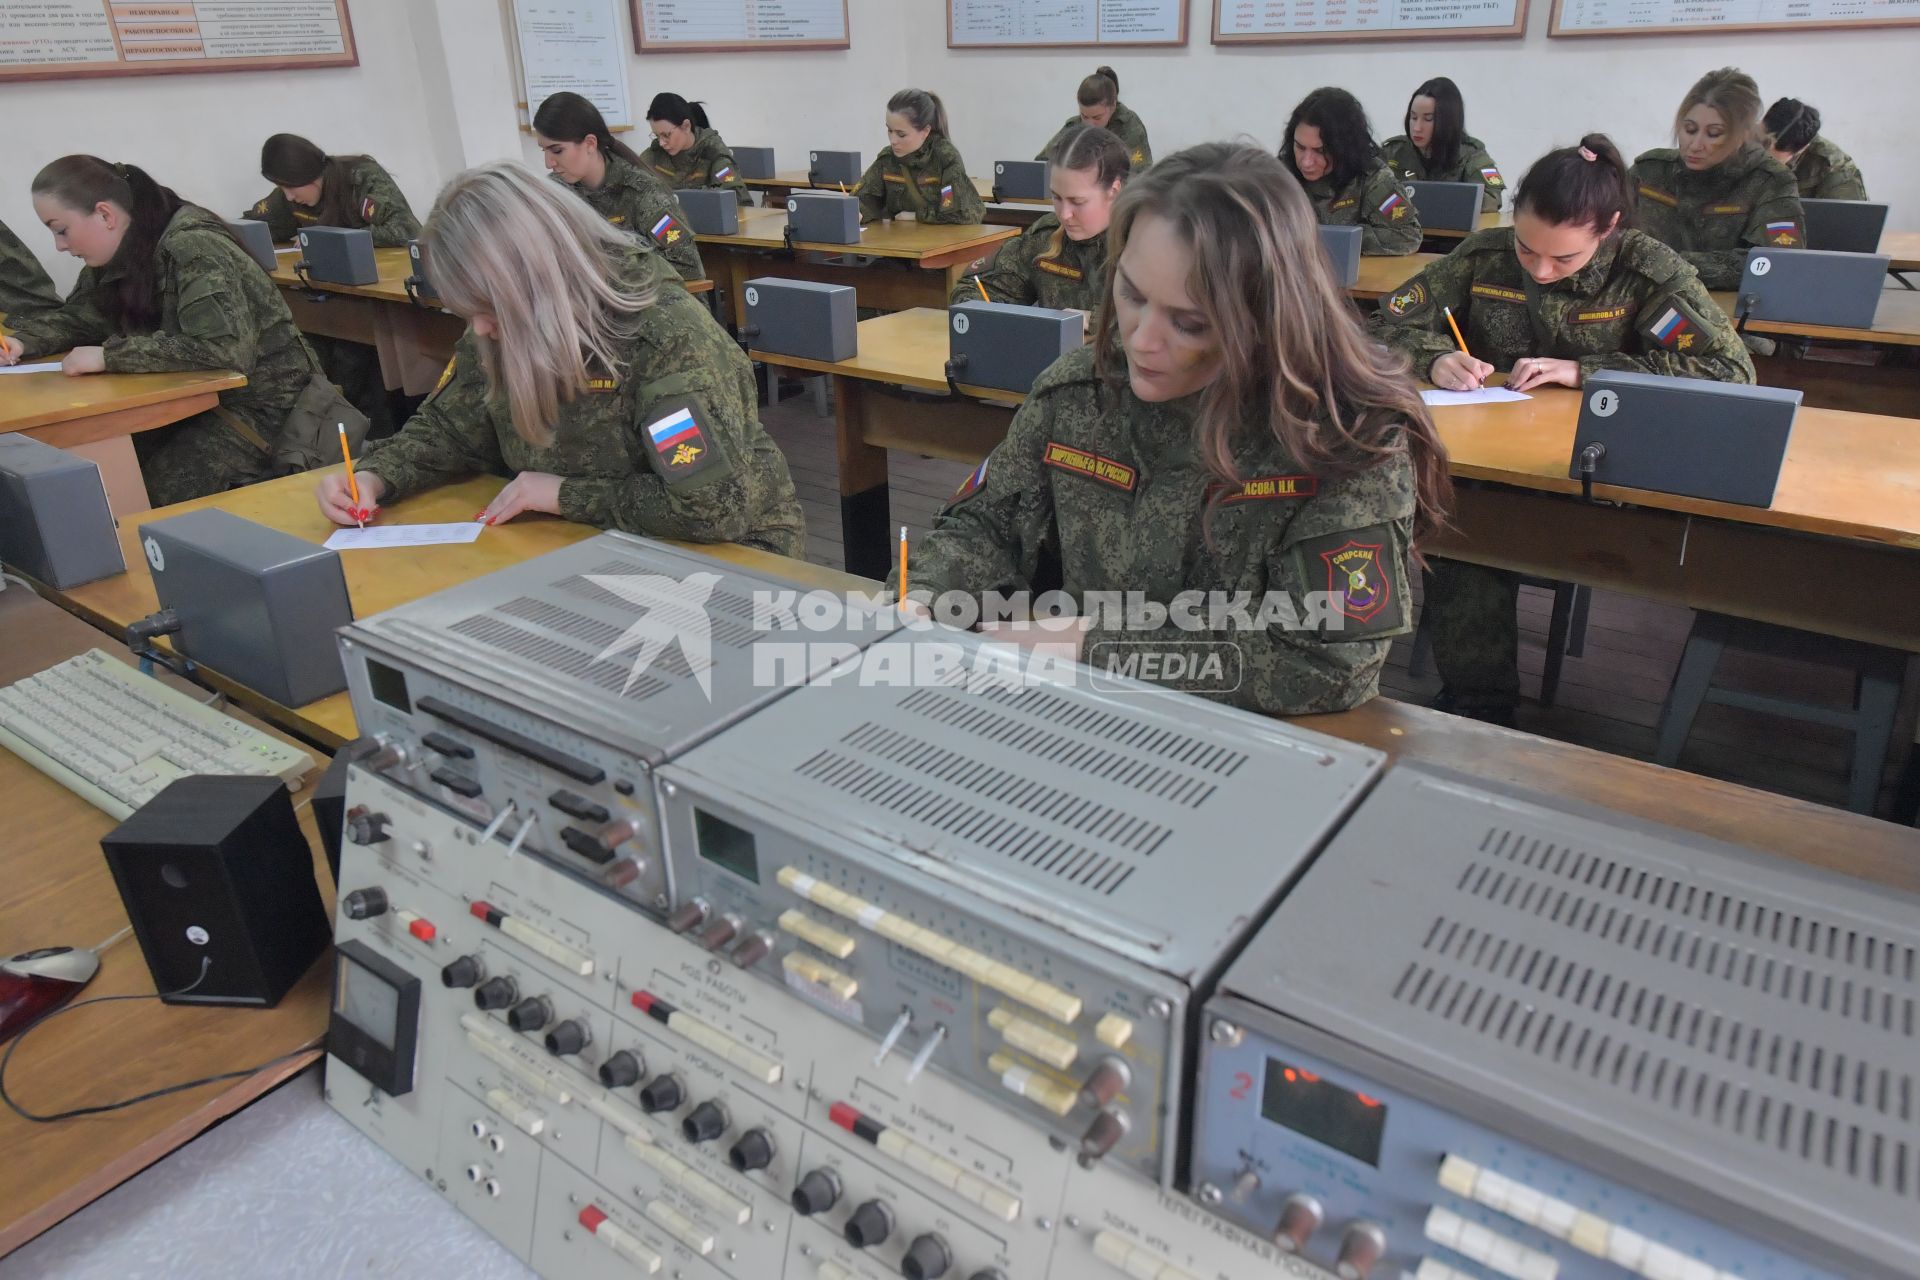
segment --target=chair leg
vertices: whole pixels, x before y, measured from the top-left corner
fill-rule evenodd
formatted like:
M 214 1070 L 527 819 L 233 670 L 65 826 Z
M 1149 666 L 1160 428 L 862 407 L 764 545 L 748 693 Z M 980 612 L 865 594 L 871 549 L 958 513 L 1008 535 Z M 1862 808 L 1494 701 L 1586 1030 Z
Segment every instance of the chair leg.
M 1576 588 L 1570 583 L 1558 582 L 1554 588 L 1539 701 L 1542 706 L 1550 707 L 1554 705 L 1563 662 L 1568 645 L 1569 625 Z
M 1896 715 L 1905 663 L 1904 656 L 1876 654 L 1860 672 L 1856 702 L 1857 719 L 1849 793 L 1849 809 L 1869 816 L 1875 812 L 1884 766 Z
M 1592 588 L 1585 585 L 1574 585 L 1566 648 L 1567 656 L 1580 657 L 1584 655 L 1584 643 L 1587 633 L 1592 595 Z
M 1689 636 L 1660 720 L 1655 758 L 1657 763 L 1670 767 L 1677 765 L 1694 720 L 1710 689 L 1713 675 L 1726 644 L 1719 628 L 1707 626 L 1709 619 L 1703 615 L 1696 618 L 1693 634 Z

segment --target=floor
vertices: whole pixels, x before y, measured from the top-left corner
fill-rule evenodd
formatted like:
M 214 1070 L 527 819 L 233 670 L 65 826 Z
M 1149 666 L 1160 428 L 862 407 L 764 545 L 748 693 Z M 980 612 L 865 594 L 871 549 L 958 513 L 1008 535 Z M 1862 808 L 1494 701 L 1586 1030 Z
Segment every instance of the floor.
M 1691 623 L 1692 612 L 1609 592 L 1596 592 L 1584 656 L 1565 659 L 1557 702 L 1550 708 L 1528 700 L 1520 710 L 1519 728 L 1544 736 L 1643 760 L 1653 758 L 1660 707 L 1678 664 Z M 1844 805 L 1852 737 L 1838 730 L 1710 704 L 1698 716 L 1680 765 L 1690 771 L 1823 804 Z M 813 395 L 791 393 L 787 398 L 762 412 L 767 428 L 786 453 L 808 521 L 807 558 L 817 564 L 842 566 L 834 424 L 816 413 Z M 963 464 L 895 453 L 890 460 L 893 521 L 906 524 L 916 541 L 971 468 Z M 1725 660 L 1720 679 L 1740 687 L 1844 704 L 1852 700 L 1851 680 L 1813 664 L 1760 658 Z M 1548 592 L 1523 588 L 1520 607 L 1522 688 L 1529 699 L 1538 694 L 1550 602 Z M 1920 694 L 1920 681 L 1909 680 L 1885 770 L 1879 812 L 1890 812 L 1894 781 L 1912 748 Z M 1383 694 L 1423 703 L 1439 691 L 1436 677 L 1409 675 L 1410 638 L 1395 642 L 1382 683 Z

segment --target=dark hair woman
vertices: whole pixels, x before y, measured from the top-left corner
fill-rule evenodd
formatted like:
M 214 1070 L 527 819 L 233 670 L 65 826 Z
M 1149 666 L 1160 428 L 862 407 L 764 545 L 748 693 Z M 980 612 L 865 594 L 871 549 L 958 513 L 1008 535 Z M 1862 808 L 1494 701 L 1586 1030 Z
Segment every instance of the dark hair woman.
M 1303 186 L 1321 225 L 1361 225 L 1363 254 L 1397 256 L 1416 252 L 1422 238 L 1418 215 L 1393 173 L 1377 152 L 1364 110 L 1358 100 L 1345 90 L 1325 86 L 1312 92 L 1296 106 L 1287 124 L 1280 154 L 1282 163 Z
M 1438 76 L 1421 84 L 1411 96 L 1403 121 L 1406 132 L 1387 140 L 1382 146 L 1382 156 L 1400 179 L 1479 183 L 1483 188 L 1482 207 L 1488 211 L 1498 210 L 1505 192 L 1505 181 L 1483 143 L 1465 131 L 1463 98 L 1453 80 Z
M 640 157 L 613 136 L 596 105 L 578 93 L 560 92 L 547 98 L 533 116 L 533 131 L 550 175 L 577 193 L 614 226 L 649 239 L 665 254 L 683 280 L 702 279 L 705 274 L 695 237 L 673 192 L 641 164 Z

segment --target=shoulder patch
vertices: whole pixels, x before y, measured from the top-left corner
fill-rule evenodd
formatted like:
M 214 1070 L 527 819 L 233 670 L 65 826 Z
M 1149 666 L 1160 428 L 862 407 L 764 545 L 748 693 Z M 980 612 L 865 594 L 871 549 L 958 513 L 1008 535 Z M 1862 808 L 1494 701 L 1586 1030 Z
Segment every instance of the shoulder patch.
M 1314 475 L 1273 475 L 1250 478 L 1238 486 L 1216 483 L 1210 487 L 1210 495 L 1222 505 L 1251 501 L 1299 500 L 1316 496 L 1318 491 L 1318 479 Z
M 1481 168 L 1480 172 L 1484 184 L 1491 188 L 1498 188 L 1504 186 L 1504 180 L 1496 167 L 1490 166 Z
M 1405 631 L 1409 613 L 1397 536 L 1389 525 L 1377 524 L 1309 539 L 1297 546 L 1308 590 L 1324 590 L 1338 602 L 1320 639 L 1325 642 L 1366 640 Z
M 976 468 L 960 485 L 949 500 L 949 505 L 965 501 L 985 488 L 991 455 L 982 460 Z
M 1392 220 L 1399 220 L 1405 217 L 1408 207 L 1405 197 L 1399 190 L 1395 190 L 1378 208 L 1378 212 Z
M 363 200 L 360 211 L 362 220 L 369 223 L 375 221 L 376 206 L 374 201 L 370 196 Z
M 652 419 L 644 428 L 647 451 L 656 471 L 672 486 L 696 477 L 723 461 L 713 445 L 707 431 L 708 413 L 703 403 L 692 397 L 679 397 L 658 406 Z
M 732 165 L 726 165 L 715 171 L 713 175 L 713 180 L 717 182 L 724 182 L 732 176 L 734 172 Z
M 1470 288 L 1470 296 L 1480 297 L 1525 305 L 1528 297 L 1523 290 L 1486 283 L 1475 283 Z
M 1677 207 L 1677 199 L 1674 195 L 1642 183 L 1637 188 L 1639 196 L 1671 208 Z
M 953 184 L 948 184 L 941 187 L 939 193 L 939 206 L 944 210 L 953 208 L 955 198 Z
M 1130 154 L 1130 160 L 1131 164 L 1137 166 L 1145 163 L 1145 153 L 1143 149 L 1136 148 Z
M 670 247 L 686 237 L 686 231 L 670 213 L 662 216 L 650 230 L 652 238 L 664 247 Z
M 1702 344 L 1705 327 L 1700 318 L 1676 298 L 1669 298 L 1665 306 L 1651 312 L 1651 317 L 1641 328 L 1641 332 L 1651 344 L 1663 349 L 1684 352 L 1693 350 Z
M 1790 219 L 1767 222 L 1765 236 L 1768 243 L 1780 247 L 1789 248 L 1798 246 L 1800 239 L 1799 225 Z
M 1042 460 L 1047 466 L 1090 478 L 1126 492 L 1132 492 L 1136 483 L 1136 473 L 1133 467 L 1084 450 L 1048 441 Z
M 1393 293 L 1387 301 L 1386 308 L 1389 314 L 1398 317 L 1406 316 L 1426 303 L 1430 297 L 1424 283 L 1416 279 L 1397 292 Z

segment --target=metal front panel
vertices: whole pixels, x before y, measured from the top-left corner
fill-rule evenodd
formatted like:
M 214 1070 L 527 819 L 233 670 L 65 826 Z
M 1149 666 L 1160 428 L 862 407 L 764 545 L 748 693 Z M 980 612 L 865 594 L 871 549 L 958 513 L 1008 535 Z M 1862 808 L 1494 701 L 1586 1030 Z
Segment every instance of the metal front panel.
M 1920 1122 L 1915 1113 L 1920 946 L 1913 898 L 1620 818 L 1563 811 L 1525 796 L 1488 791 L 1444 775 L 1399 768 L 1366 801 L 1224 978 L 1220 989 L 1271 1014 L 1220 1005 L 1247 1038 L 1209 1031 L 1194 1176 L 1229 1192 L 1250 1166 L 1262 1185 L 1252 1200 L 1224 1202 L 1225 1213 L 1267 1231 L 1292 1190 L 1317 1190 L 1336 1213 L 1396 1215 L 1396 1261 L 1417 1260 L 1423 1217 L 1437 1206 L 1559 1260 L 1568 1280 L 1619 1274 L 1541 1224 L 1542 1204 L 1568 1206 L 1636 1239 L 1679 1251 L 1700 1277 L 1910 1276 L 1920 1272 Z M 1385 1105 L 1385 1126 L 1378 1166 L 1266 1118 L 1293 1086 L 1267 1076 L 1268 1057 Z M 1494 1172 L 1492 1201 L 1437 1184 L 1445 1155 Z

